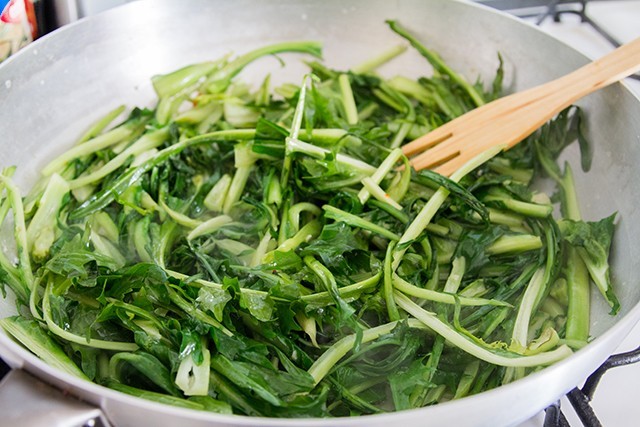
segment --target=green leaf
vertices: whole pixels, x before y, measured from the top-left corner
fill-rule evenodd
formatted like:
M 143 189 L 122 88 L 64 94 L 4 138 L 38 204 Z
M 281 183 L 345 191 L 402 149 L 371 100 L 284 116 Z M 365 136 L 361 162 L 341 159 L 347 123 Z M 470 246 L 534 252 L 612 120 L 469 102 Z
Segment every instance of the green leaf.
M 444 176 L 430 170 L 425 169 L 414 174 L 413 181 L 432 187 L 434 183 L 436 187 L 441 186 L 447 189 L 453 196 L 457 197 L 467 205 L 474 211 L 478 213 L 484 222 L 489 222 L 489 215 L 486 206 L 481 202 L 470 192 L 461 185 Z
M 113 381 L 107 383 L 108 387 L 115 390 L 134 396 L 160 403 L 173 406 L 197 410 L 202 410 L 224 414 L 231 414 L 232 410 L 228 403 L 219 401 L 207 396 L 194 396 L 186 399 L 150 391 L 126 385 Z
M 272 367 L 268 368 L 251 362 L 232 361 L 221 355 L 212 356 L 212 368 L 234 382 L 238 387 L 250 389 L 265 401 L 275 406 L 287 406 L 285 398 L 298 394 L 310 392 L 314 385 L 313 378 L 305 371 L 299 370 L 292 372 L 277 370 Z
M 283 158 L 285 153 L 285 139 L 289 133 L 286 129 L 270 121 L 263 118 L 261 118 L 257 121 L 255 139 L 252 148 L 253 152 L 279 158 Z
M 110 274 L 99 277 L 99 280 L 104 283 L 106 296 L 117 299 L 122 299 L 126 294 L 144 287 L 149 289 L 158 288 L 168 282 L 167 276 L 164 270 L 156 264 L 148 263 L 140 263 L 125 267 Z M 166 301 L 169 297 L 165 297 L 164 292 L 160 292 L 155 295 L 161 295 L 162 300 Z
M 429 379 L 430 370 L 421 359 L 413 360 L 410 365 L 391 374 L 389 378 L 389 382 L 394 406 L 397 411 L 416 408 L 422 406 L 419 402 L 414 401 L 416 394 L 435 386 Z
M 355 236 L 351 228 L 343 222 L 325 224 L 320 235 L 301 251 L 301 256 L 312 255 L 316 255 L 320 257 L 325 265 L 336 266 L 340 265 L 344 262 L 344 258 L 349 252 L 366 250 L 367 246 L 365 242 Z
M 200 307 L 213 313 L 215 317 L 218 321 L 222 321 L 224 307 L 232 298 L 228 291 L 222 289 L 210 287 L 204 287 L 204 286 L 199 289 L 196 301 L 200 306 Z
M 109 270 L 114 270 L 118 268 L 119 263 L 111 258 L 107 257 L 89 249 L 83 242 L 80 235 L 77 235 L 69 241 L 65 243 L 49 261 L 45 264 L 45 268 L 51 272 L 71 279 L 78 284 L 91 287 L 96 285 L 95 280 L 98 274 L 99 267 L 104 267 Z
M 608 259 L 612 240 L 615 229 L 615 224 L 614 224 L 616 213 L 597 222 L 591 222 L 564 220 L 561 225 L 563 236 L 572 246 L 584 249 L 578 251 L 586 265 L 592 279 L 611 307 L 613 313 L 617 313 L 620 307 L 620 304 L 616 296 L 611 283 L 610 274 L 610 268 Z
M 48 364 L 62 371 L 77 377 L 85 379 L 90 379 L 78 367 L 64 352 L 61 348 L 41 327 L 36 321 L 26 319 L 20 316 L 13 316 L 0 319 L 0 326 L 10 335 Z
M 265 322 L 269 321 L 272 319 L 274 308 L 274 302 L 268 295 L 255 293 L 243 292 L 240 296 L 240 304 L 242 308 L 247 308 L 252 315 L 259 320 Z
M 180 397 L 181 393 L 175 385 L 169 371 L 157 358 L 150 354 L 143 352 L 130 353 L 122 352 L 112 356 L 109 362 L 111 377 L 125 384 L 129 383 L 137 374 L 142 375 L 142 377 L 172 396 Z
M 486 226 L 479 230 L 469 229 L 464 231 L 460 238 L 456 247 L 454 257 L 464 256 L 466 263 L 466 274 L 471 275 L 475 274 L 490 262 L 490 257 L 487 248 L 508 232 L 507 228 L 492 226 Z

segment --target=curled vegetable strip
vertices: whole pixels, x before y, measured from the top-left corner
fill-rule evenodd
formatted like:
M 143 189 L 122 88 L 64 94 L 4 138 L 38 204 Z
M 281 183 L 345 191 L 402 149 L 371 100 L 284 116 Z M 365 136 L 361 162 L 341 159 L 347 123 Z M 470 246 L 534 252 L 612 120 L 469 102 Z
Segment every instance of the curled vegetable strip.
M 43 317 L 50 331 L 67 341 L 85 346 L 108 350 L 119 351 L 134 351 L 138 349 L 137 344 L 128 342 L 107 341 L 98 339 L 93 339 L 83 336 L 77 335 L 65 330 L 55 323 L 52 316 L 50 301 L 50 296 L 52 292 L 51 284 L 49 283 L 46 287 L 42 302 Z
M 165 141 L 169 134 L 168 128 L 164 128 L 144 135 L 112 160 L 96 171 L 79 177 L 69 182 L 72 189 L 76 189 L 89 184 L 93 184 L 119 168 L 132 156 L 138 155 L 146 151 L 159 146 Z
M 376 184 L 380 184 L 380 183 L 392 169 L 397 162 L 402 156 L 402 149 L 396 148 L 390 152 L 388 156 L 384 159 L 380 165 L 376 170 L 371 176 L 370 179 Z M 358 198 L 362 204 L 366 203 L 370 195 L 368 190 L 366 188 L 362 188 L 358 194 Z
M 42 173 L 45 177 L 63 169 L 65 165 L 73 160 L 81 157 L 90 155 L 106 148 L 117 144 L 133 134 L 134 129 L 125 126 L 118 127 L 96 137 L 63 153 L 43 168 Z
M 294 205 L 289 209 L 289 219 L 293 229 L 296 233 L 299 229 L 300 219 L 302 212 L 308 212 L 312 214 L 316 217 L 322 213 L 321 209 L 314 204 L 307 202 L 302 202 Z
M 397 305 L 406 311 L 417 319 L 430 329 L 442 336 L 452 344 L 473 356 L 492 364 L 508 367 L 531 367 L 551 364 L 567 357 L 572 354 L 571 350 L 566 344 L 559 347 L 552 351 L 544 352 L 530 356 L 522 356 L 512 353 L 504 352 L 504 354 L 499 354 L 479 345 L 471 340 L 440 320 L 436 315 L 423 309 L 403 294 L 396 293 L 395 298 Z
M 320 356 L 308 370 L 309 374 L 313 377 L 317 385 L 330 371 L 334 365 L 352 349 L 356 341 L 356 334 L 352 334 L 344 337 L 335 343 L 324 353 Z M 394 321 L 372 328 L 368 329 L 362 332 L 362 336 L 359 343 L 366 343 L 374 340 L 383 335 L 390 333 L 401 321 Z M 410 327 L 415 328 L 426 329 L 425 325 L 416 319 L 409 319 L 408 323 Z
M 221 215 L 210 219 L 202 223 L 197 226 L 188 234 L 187 239 L 192 240 L 198 237 L 203 235 L 212 233 L 216 231 L 222 227 L 232 222 L 233 220 L 232 218 L 226 215 Z
M 516 318 L 512 338 L 512 347 L 526 349 L 528 332 L 533 309 L 536 298 L 539 293 L 541 288 L 544 284 L 544 280 L 545 268 L 539 268 L 532 277 L 526 289 L 523 297 Z
M 481 306 L 485 305 L 498 306 L 509 306 L 511 305 L 503 301 L 480 298 L 476 298 L 460 296 L 456 296 L 452 294 L 444 292 L 440 292 L 429 289 L 423 288 L 413 285 L 394 273 L 392 277 L 394 288 L 410 296 L 441 303 L 450 304 L 459 304 L 463 306 Z

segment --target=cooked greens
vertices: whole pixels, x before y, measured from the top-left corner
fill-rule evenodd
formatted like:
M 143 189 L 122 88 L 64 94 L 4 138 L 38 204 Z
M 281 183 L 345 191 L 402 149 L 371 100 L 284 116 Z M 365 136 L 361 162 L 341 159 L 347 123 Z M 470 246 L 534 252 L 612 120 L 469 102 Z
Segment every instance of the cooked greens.
M 405 46 L 395 47 L 350 70 L 335 70 L 316 60 L 308 61 L 309 73 L 298 82 L 273 87 L 269 74 L 254 88 L 237 77 L 245 66 L 265 55 L 294 52 L 320 57 L 320 46 L 314 42 L 289 42 L 265 47 L 238 57 L 191 65 L 152 79 L 159 100 L 154 110 L 134 108 L 122 123 L 109 127 L 125 108 L 114 109 L 79 138 L 76 145 L 42 168 L 43 179 L 23 198 L 12 181 L 13 167 L 0 173 L 0 222 L 8 233 L 0 259 L 0 282 L 15 293 L 19 315 L 0 320 L 5 331 L 44 360 L 67 372 L 122 392 L 168 404 L 214 412 L 273 417 L 337 417 L 410 409 L 478 393 L 508 383 L 565 357 L 588 342 L 591 280 L 616 312 L 619 308 L 610 279 L 608 255 L 614 228 L 614 216 L 593 223 L 581 219 L 570 166 L 559 167 L 557 159 L 567 145 L 579 138 L 585 168 L 589 167 L 591 154 L 581 131 L 582 111 L 572 106 L 519 145 L 504 153 L 498 148 L 482 153 L 449 177 L 411 169 L 399 146 L 501 94 L 502 62 L 488 91 L 481 82 L 469 83 L 395 21 L 391 27 L 433 65 L 434 75 L 413 80 L 401 75 L 388 79 L 376 74 L 376 68 L 405 51 Z M 558 194 L 550 198 L 531 185 L 545 177 L 558 184 Z

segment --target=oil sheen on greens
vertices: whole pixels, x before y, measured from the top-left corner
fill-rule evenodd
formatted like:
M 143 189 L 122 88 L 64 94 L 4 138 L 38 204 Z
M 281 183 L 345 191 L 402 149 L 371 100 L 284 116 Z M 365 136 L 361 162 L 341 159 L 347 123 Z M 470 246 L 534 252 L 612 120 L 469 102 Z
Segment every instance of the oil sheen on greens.
M 579 140 L 584 170 L 589 168 L 591 154 L 581 132 L 582 113 L 572 106 L 511 151 L 483 153 L 450 177 L 410 168 L 399 146 L 500 95 L 503 68 L 497 54 L 495 81 L 470 84 L 396 22 L 387 23 L 402 43 L 349 70 L 335 70 L 321 63 L 318 42 L 285 42 L 233 57 L 191 65 L 152 80 L 159 99 L 155 109 L 133 109 L 122 123 L 112 124 L 125 107 L 110 112 L 42 170 L 42 180 L 23 198 L 12 180 L 13 168 L 5 169 L 0 177 L 0 217 L 6 234 L 0 261 L 0 281 L 15 294 L 20 314 L 0 321 L 6 332 L 45 361 L 69 373 L 123 392 L 163 403 L 214 412 L 271 417 L 331 417 L 370 414 L 414 408 L 475 394 L 513 381 L 565 357 L 588 342 L 590 292 L 607 300 L 614 315 L 619 306 L 611 287 L 608 260 L 615 216 L 589 223 L 580 216 L 570 166 L 556 163 L 566 144 Z M 310 71 L 297 82 L 274 86 L 269 75 L 250 85 L 237 75 L 248 64 L 265 55 L 301 53 Z M 407 49 L 407 44 L 425 57 L 426 78 L 382 77 L 375 70 Z M 556 185 L 553 195 L 540 194 L 531 184 L 541 178 Z

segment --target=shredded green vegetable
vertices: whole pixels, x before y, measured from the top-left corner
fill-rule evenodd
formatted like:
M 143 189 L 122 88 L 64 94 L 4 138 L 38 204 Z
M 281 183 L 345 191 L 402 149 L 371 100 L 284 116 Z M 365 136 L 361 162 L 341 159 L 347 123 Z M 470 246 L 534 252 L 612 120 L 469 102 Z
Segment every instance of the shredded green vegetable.
M 270 75 L 254 88 L 239 77 L 243 67 L 265 55 L 292 52 L 320 57 L 318 42 L 293 42 L 264 47 L 246 54 L 188 66 L 152 80 L 159 99 L 156 109 L 133 109 L 122 123 L 112 125 L 124 108 L 111 111 L 43 169 L 42 179 L 24 199 L 12 181 L 13 167 L 0 173 L 0 222 L 8 234 L 0 256 L 0 283 L 14 292 L 20 314 L 0 321 L 6 332 L 45 361 L 65 371 L 122 392 L 163 403 L 214 412 L 273 417 L 339 417 L 418 408 L 494 388 L 566 357 L 589 341 L 589 290 L 599 290 L 616 314 L 619 307 L 610 278 L 608 255 L 614 229 L 614 216 L 592 223 L 581 219 L 571 169 L 555 162 L 565 147 L 577 138 L 586 147 L 581 131 L 582 111 L 572 106 L 508 153 L 496 147 L 471 160 L 449 178 L 430 171 L 412 171 L 399 147 L 415 137 L 501 95 L 502 63 L 489 87 L 467 81 L 395 21 L 388 25 L 432 64 L 436 74 L 414 80 L 400 75 L 387 79 L 376 74 L 376 68 L 406 51 L 406 45 L 397 45 L 351 70 L 333 70 L 315 59 L 299 81 L 272 88 Z M 537 193 L 532 183 L 544 177 L 558 183 L 559 198 Z M 559 201 L 561 214 L 557 214 L 552 201 Z M 582 164 L 590 165 L 588 149 Z

